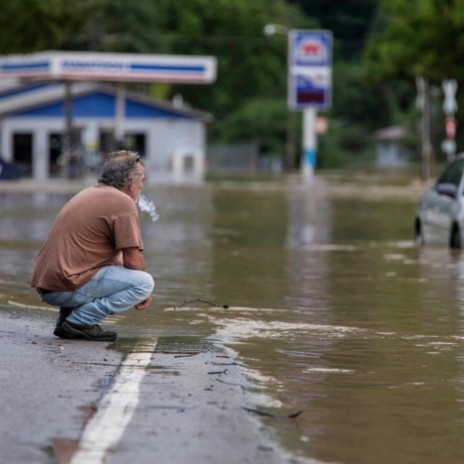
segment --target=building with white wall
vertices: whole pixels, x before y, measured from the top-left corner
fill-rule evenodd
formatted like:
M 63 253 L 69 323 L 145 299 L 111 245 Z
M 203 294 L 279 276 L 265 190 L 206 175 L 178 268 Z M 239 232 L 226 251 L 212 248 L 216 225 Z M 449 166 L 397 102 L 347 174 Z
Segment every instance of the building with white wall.
M 407 147 L 405 142 L 408 136 L 406 128 L 402 126 L 391 126 L 379 130 L 374 133 L 374 137 L 376 145 L 377 164 L 382 167 L 398 167 L 407 165 L 409 163 L 411 155 Z
M 209 114 L 192 109 L 184 105 L 160 101 L 132 92 L 126 92 L 122 125 L 125 148 L 137 151 L 144 157 L 148 182 L 153 181 L 201 180 L 204 175 L 207 143 L 206 124 L 210 118 Z M 60 162 L 63 149 L 63 136 L 65 132 L 65 84 L 58 82 L 45 83 L 31 82 L 21 85 L 15 82 L 0 86 L 0 157 L 6 161 L 20 163 L 26 174 L 39 181 L 63 174 Z M 71 107 L 73 134 L 71 151 L 74 161 L 69 168 L 85 172 L 100 163 L 104 154 L 115 149 L 114 140 L 117 99 L 115 86 L 84 82 L 71 85 Z M 76 171 L 65 174 L 77 175 Z

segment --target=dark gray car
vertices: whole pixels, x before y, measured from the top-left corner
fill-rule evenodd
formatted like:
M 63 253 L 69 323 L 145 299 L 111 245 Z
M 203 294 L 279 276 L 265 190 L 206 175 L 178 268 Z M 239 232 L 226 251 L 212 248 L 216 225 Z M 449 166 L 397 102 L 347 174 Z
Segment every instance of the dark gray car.
M 464 167 L 464 156 L 461 156 L 447 165 L 435 184 L 427 190 L 421 198 L 417 207 L 414 227 L 416 244 L 420 245 L 429 244 L 444 245 L 453 248 L 461 248 L 464 241 L 464 183 L 463 179 Z

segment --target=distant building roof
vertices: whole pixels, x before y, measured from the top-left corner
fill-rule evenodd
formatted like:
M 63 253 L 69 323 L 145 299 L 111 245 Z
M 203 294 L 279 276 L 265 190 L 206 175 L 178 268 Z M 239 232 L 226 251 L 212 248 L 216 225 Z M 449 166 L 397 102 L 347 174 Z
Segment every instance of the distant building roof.
M 0 116 L 32 116 L 43 117 L 64 116 L 65 85 L 61 83 L 54 83 L 44 84 L 34 83 L 23 85 L 18 84 L 0 88 Z M 114 117 L 114 102 L 116 98 L 116 90 L 113 86 L 95 83 L 80 83 L 72 84 L 71 90 L 72 98 L 73 116 L 90 117 Z M 182 106 L 176 105 L 166 101 L 162 101 L 130 91 L 125 91 L 125 117 L 168 117 L 194 119 L 207 122 L 213 117 L 208 113 L 193 109 L 186 105 Z
M 407 135 L 407 129 L 403 126 L 396 125 L 398 126 L 392 126 L 386 127 L 375 132 L 374 131 L 374 136 L 375 140 L 379 142 L 386 141 L 398 141 L 405 138 Z

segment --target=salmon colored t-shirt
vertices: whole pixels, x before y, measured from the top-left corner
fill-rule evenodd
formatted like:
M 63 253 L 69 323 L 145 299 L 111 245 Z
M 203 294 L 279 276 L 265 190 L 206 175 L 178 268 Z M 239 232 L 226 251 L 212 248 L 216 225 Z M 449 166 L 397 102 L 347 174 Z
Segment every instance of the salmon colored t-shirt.
M 97 184 L 82 191 L 72 198 L 61 210 L 54 223 L 44 244 L 36 257 L 32 278 L 31 286 L 54 291 L 72 291 L 82 286 L 90 280 L 102 266 L 122 264 L 121 250 L 128 247 L 137 247 L 142 251 L 143 245 L 140 230 L 138 212 L 135 203 L 128 195 L 113 187 L 101 184 Z

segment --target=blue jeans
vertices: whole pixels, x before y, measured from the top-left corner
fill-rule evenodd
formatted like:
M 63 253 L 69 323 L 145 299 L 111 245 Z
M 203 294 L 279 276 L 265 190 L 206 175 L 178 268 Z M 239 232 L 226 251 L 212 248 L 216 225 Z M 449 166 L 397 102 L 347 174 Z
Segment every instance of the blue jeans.
M 102 267 L 89 282 L 74 291 L 54 292 L 40 294 L 42 300 L 50 305 L 62 307 L 58 321 L 62 322 L 63 314 L 67 315 L 66 320 L 71 323 L 83 325 L 96 325 L 105 317 L 117 313 L 122 313 L 148 298 L 151 294 L 155 285 L 152 276 L 146 272 L 126 268 L 119 266 Z

